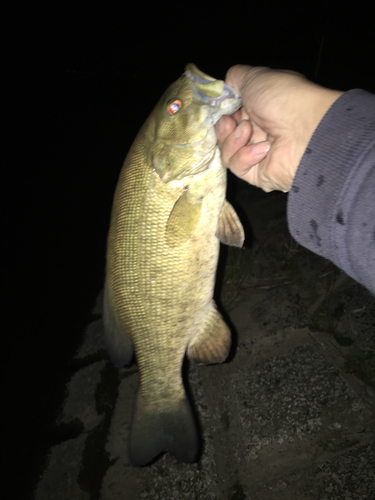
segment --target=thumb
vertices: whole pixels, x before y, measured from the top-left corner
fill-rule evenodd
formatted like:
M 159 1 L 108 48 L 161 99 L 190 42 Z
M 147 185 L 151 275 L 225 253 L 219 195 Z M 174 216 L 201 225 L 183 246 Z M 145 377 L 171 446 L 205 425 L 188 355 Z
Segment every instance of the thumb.
M 260 66 L 259 67 L 255 67 L 247 65 L 233 65 L 228 71 L 226 75 L 225 82 L 236 90 L 240 95 L 245 85 L 248 87 L 252 80 L 258 76 L 263 73 L 269 72 L 271 70 L 269 68 Z
M 232 66 L 228 71 L 225 78 L 225 82 L 233 88 L 240 94 L 241 89 L 246 78 L 253 67 L 246 65 L 239 65 L 241 64 Z

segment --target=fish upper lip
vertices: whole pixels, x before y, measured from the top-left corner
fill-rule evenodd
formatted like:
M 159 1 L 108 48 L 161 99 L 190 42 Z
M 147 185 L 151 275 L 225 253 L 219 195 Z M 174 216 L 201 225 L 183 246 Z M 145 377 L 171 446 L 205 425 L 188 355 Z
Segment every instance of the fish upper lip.
M 193 147 L 197 145 L 201 144 L 206 140 L 208 135 L 210 131 L 218 120 L 214 121 L 211 116 L 210 119 L 210 125 L 211 126 L 207 127 L 207 132 L 203 138 L 197 141 L 186 143 L 172 144 L 172 146 L 177 147 L 184 147 L 188 146 Z

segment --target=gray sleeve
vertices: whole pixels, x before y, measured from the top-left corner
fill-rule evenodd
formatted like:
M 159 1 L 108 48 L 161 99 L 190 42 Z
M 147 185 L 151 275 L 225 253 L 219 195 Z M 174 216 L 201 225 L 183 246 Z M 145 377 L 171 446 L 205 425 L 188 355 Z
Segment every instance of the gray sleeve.
M 301 160 L 289 195 L 287 208 L 289 229 L 293 237 L 303 246 L 333 262 L 350 276 L 362 284 L 375 294 L 375 95 L 361 90 L 351 90 L 342 95 L 330 108 L 318 126 Z

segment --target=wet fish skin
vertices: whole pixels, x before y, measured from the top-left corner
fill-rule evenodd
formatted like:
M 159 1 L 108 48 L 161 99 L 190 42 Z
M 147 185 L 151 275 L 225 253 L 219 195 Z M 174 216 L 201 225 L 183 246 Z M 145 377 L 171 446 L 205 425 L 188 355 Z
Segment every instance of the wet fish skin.
M 213 297 L 220 239 L 227 244 L 242 246 L 244 238 L 242 226 L 233 208 L 225 201 L 226 170 L 222 167 L 213 124 L 224 114 L 230 114 L 240 107 L 241 101 L 233 89 L 201 72 L 193 65 L 188 65 L 185 73 L 168 88 L 139 132 L 126 157 L 115 192 L 107 248 L 107 261 L 103 316 L 106 339 L 110 357 L 117 367 L 130 363 L 135 349 L 140 378 L 139 387 L 130 434 L 130 459 L 133 465 L 144 465 L 164 450 L 185 462 L 195 461 L 199 448 L 199 441 L 191 408 L 186 396 L 181 375 L 182 364 L 186 352 L 189 359 L 205 364 L 225 361 L 231 344 L 230 332 L 216 308 Z M 177 104 L 176 113 L 170 104 Z

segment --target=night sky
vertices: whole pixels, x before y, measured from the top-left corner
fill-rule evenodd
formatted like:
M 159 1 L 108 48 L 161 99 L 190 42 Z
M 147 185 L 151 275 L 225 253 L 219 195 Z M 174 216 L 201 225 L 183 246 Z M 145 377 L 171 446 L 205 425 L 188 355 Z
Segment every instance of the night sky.
M 102 2 L 102 6 L 57 5 L 15 7 L 5 18 L 9 29 L 5 45 L 6 59 L 4 77 L 8 88 L 3 97 L 10 112 L 6 122 L 6 160 L 3 166 L 3 219 L 5 256 L 3 278 L 6 294 L 4 305 L 5 327 L 2 331 L 2 402 L 5 412 L 6 460 L 10 467 L 9 481 L 30 491 L 41 470 L 43 451 L 57 440 L 50 428 L 56 406 L 62 400 L 64 385 L 69 377 L 69 361 L 80 342 L 85 326 L 93 319 L 90 312 L 103 282 L 106 239 L 113 194 L 122 163 L 135 135 L 166 88 L 179 77 L 188 62 L 193 62 L 203 71 L 217 78 L 224 78 L 228 67 L 237 63 L 261 65 L 298 71 L 320 84 L 342 90 L 361 88 L 375 92 L 374 60 L 375 34 L 370 3 L 367 11 L 359 8 L 359 1 L 342 7 L 340 2 L 326 0 L 322 9 L 317 2 L 291 4 L 266 2 L 226 3 L 224 10 L 216 3 L 162 4 L 154 1 L 153 7 L 137 4 Z

